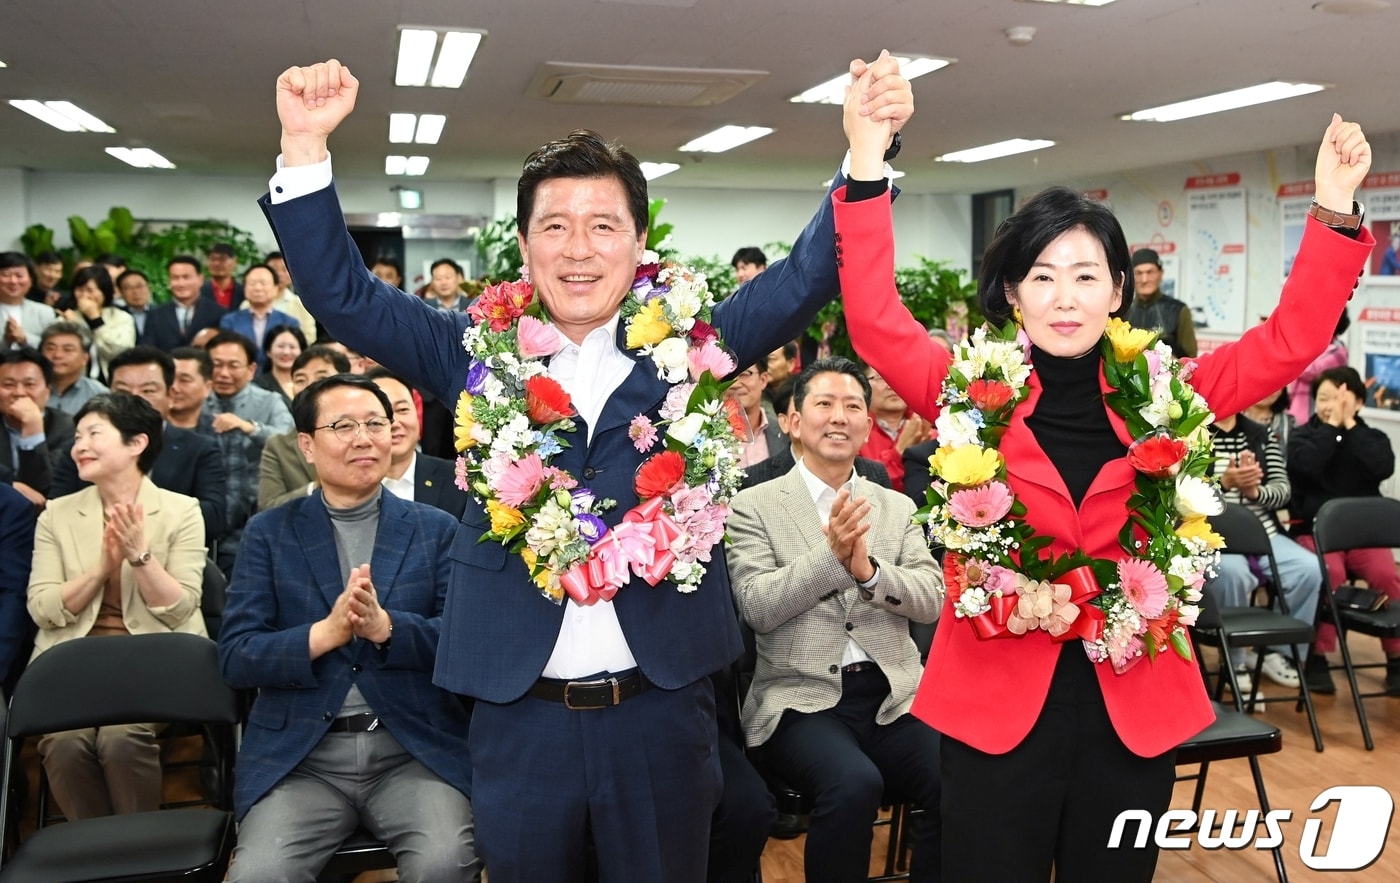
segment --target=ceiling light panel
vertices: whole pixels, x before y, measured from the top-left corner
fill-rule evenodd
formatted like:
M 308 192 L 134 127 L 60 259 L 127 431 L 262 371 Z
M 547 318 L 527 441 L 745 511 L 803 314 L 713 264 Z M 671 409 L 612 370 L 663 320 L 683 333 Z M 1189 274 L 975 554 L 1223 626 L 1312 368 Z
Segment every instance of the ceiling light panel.
M 842 74 L 808 89 L 788 100 L 793 103 L 843 104 L 846 88 L 850 83 L 850 74 Z M 953 64 L 957 60 L 932 56 L 894 56 L 899 65 L 901 74 L 908 81 Z
M 677 170 L 680 168 L 680 164 L 668 162 L 641 162 L 639 164 L 646 180 L 651 181 Z
M 389 124 L 389 142 L 394 143 L 409 143 L 413 141 L 417 123 L 417 115 L 406 113 L 391 113 Z
M 436 144 L 440 139 L 447 117 L 441 114 L 424 114 L 419 117 L 414 138 L 415 142 L 421 144 Z
M 156 151 L 146 148 L 108 147 L 104 152 L 128 164 L 138 168 L 149 168 L 172 169 L 177 168 L 174 164 Z
M 394 83 L 399 86 L 457 88 L 462 85 L 476 53 L 485 35 L 485 31 L 443 31 L 419 28 L 402 28 L 400 32 L 399 50 Z
M 1144 110 L 1121 116 L 1123 120 L 1166 122 L 1173 121 L 1310 94 L 1324 90 L 1326 86 L 1310 83 L 1297 83 L 1274 81 L 1271 82 Z
M 70 132 L 87 132 L 112 133 L 116 131 L 105 122 L 68 101 L 42 101 L 27 99 L 9 101 L 12 106 L 56 128 Z
M 935 161 L 944 162 L 961 162 L 968 163 L 984 161 L 1055 146 L 1055 141 L 1045 140 L 1011 139 L 1009 140 L 954 152 L 935 157 Z
M 727 125 L 690 141 L 678 148 L 679 152 L 724 152 L 772 133 L 772 128 L 755 126 L 747 127 Z

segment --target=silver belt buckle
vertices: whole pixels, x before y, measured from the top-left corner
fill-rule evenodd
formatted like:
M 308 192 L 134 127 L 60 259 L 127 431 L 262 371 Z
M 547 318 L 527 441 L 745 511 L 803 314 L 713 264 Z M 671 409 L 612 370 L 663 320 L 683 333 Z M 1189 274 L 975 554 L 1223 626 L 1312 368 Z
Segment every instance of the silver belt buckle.
M 597 706 L 593 705 L 577 706 L 570 701 L 570 690 L 575 687 L 591 687 L 603 685 L 611 685 L 612 689 L 611 706 L 619 705 L 621 700 L 619 680 L 615 677 L 604 679 L 584 682 L 578 681 L 571 681 L 566 684 L 564 690 L 564 705 L 571 710 L 596 710 L 607 706 Z

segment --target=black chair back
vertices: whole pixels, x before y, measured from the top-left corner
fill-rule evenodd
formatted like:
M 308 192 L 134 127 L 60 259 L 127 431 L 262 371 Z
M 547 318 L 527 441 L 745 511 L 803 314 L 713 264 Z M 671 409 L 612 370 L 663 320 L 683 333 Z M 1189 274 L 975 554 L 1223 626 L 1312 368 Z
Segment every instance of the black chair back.
M 1364 548 L 1400 547 L 1400 500 L 1383 497 L 1348 497 L 1329 500 L 1322 505 L 1314 519 L 1313 536 L 1320 553 Z
M 1272 549 L 1268 533 L 1256 514 L 1243 505 L 1235 503 L 1225 503 L 1222 513 L 1209 519 L 1211 528 L 1224 539 L 1226 553 L 1256 556 L 1271 555 Z
M 222 615 L 225 607 L 228 581 L 213 557 L 207 557 L 202 577 L 201 610 L 210 639 L 217 642 L 221 627 Z

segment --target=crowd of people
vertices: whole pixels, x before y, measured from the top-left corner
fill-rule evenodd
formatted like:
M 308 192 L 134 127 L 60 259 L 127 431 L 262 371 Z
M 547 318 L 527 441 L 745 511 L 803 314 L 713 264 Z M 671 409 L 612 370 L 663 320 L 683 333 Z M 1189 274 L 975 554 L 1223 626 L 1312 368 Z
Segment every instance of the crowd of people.
M 461 266 L 442 258 L 422 294 L 403 291 L 403 268 L 387 257 L 367 267 L 343 227 L 326 141 L 354 107 L 358 81 L 337 61 L 286 70 L 276 84 L 283 154 L 262 205 L 282 249 L 241 270 L 229 245 L 167 263 L 168 303 L 152 304 L 149 279 L 114 255 L 69 271 L 51 255 L 0 254 L 0 416 L 0 671 L 11 688 L 30 658 L 67 639 L 167 631 L 207 634 L 200 592 L 209 567 L 230 579 L 217 639 L 224 679 L 253 696 L 237 761 L 234 798 L 239 835 L 228 880 L 311 880 L 348 835 L 362 827 L 389 845 L 404 880 L 580 880 L 749 880 L 777 814 L 768 788 L 780 780 L 812 797 L 804 870 L 811 881 L 865 879 L 874 817 L 891 797 L 918 807 L 911 880 L 1151 879 L 1157 852 L 1104 847 L 1120 810 L 1166 811 L 1176 747 L 1214 716 L 1190 649 L 1169 649 L 1206 591 L 1224 605 L 1248 605 L 1257 565 L 1231 554 L 1207 570 L 1208 529 L 1186 539 L 1189 520 L 1210 507 L 1184 487 L 1177 557 L 1139 553 L 1119 540 L 1146 446 L 1181 447 L 1174 467 L 1255 512 L 1272 538 L 1290 608 L 1311 618 L 1323 586 L 1353 575 L 1398 598 L 1400 580 L 1387 550 L 1352 551 L 1320 573 L 1308 534 L 1319 505 L 1334 496 L 1376 495 L 1395 465 L 1387 437 L 1360 418 L 1366 386 L 1326 348 L 1371 244 L 1345 213 L 1370 164 L 1370 149 L 1358 126 L 1335 118 L 1319 147 L 1316 189 L 1328 223 L 1312 219 L 1275 315 L 1240 339 L 1197 358 L 1190 308 L 1163 293 L 1157 253 L 1130 252 L 1108 207 L 1060 187 L 1030 198 L 996 233 L 983 262 L 978 294 L 992 330 L 958 342 L 907 313 L 893 285 L 892 189 L 886 171 L 914 102 L 893 58 L 854 62 L 843 118 L 849 161 L 782 262 L 745 247 L 733 256 L 739 290 L 711 307 L 657 310 L 662 333 L 638 346 L 646 182 L 627 150 L 580 130 L 529 155 L 518 186 L 519 242 L 531 285 L 466 294 Z M 160 722 L 49 734 L 37 746 L 56 804 L 70 820 L 154 808 L 161 803 Z M 1187 413 L 1208 407 L 1214 424 L 1179 433 L 1167 410 L 1144 436 L 1139 412 L 1118 406 L 1114 378 L 1142 352 L 1174 379 Z M 702 365 L 727 379 L 732 445 L 703 460 L 678 433 Z M 1322 627 L 1300 674 L 1287 647 L 1266 651 L 1262 671 L 1278 683 L 1328 691 L 1335 636 Z M 841 296 L 859 363 L 802 352 L 800 333 L 822 305 Z M 1106 619 L 1089 600 L 1113 589 L 1134 616 Z M 986 851 L 987 825 L 1018 831 L 1018 849 Z M 641 488 L 669 453 L 685 466 L 647 494 Z M 1387 689 L 1400 696 L 1400 642 L 1387 642 Z M 1307 377 L 1311 414 L 1290 410 L 1286 387 Z M 662 353 L 675 339 L 694 371 L 669 374 Z M 706 328 L 723 337 L 724 355 L 705 356 Z M 1064 584 L 1086 573 L 1095 591 L 1071 596 Z M 558 565 L 564 548 L 581 548 L 585 567 Z M 927 533 L 914 513 L 936 496 Z

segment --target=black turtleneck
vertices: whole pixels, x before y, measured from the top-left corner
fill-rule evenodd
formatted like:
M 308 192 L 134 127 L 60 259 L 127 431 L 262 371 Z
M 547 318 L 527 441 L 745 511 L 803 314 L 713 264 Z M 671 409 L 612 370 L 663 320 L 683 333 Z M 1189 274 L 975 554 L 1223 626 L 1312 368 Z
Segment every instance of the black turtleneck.
M 1101 357 L 1097 348 L 1081 358 L 1055 357 L 1033 348 L 1031 355 L 1034 369 L 1040 376 L 1042 393 L 1027 423 L 1039 444 L 1060 474 L 1076 507 L 1080 505 L 1094 479 L 1105 463 L 1125 455 L 1126 449 L 1115 433 L 1109 421 L 1099 381 Z

